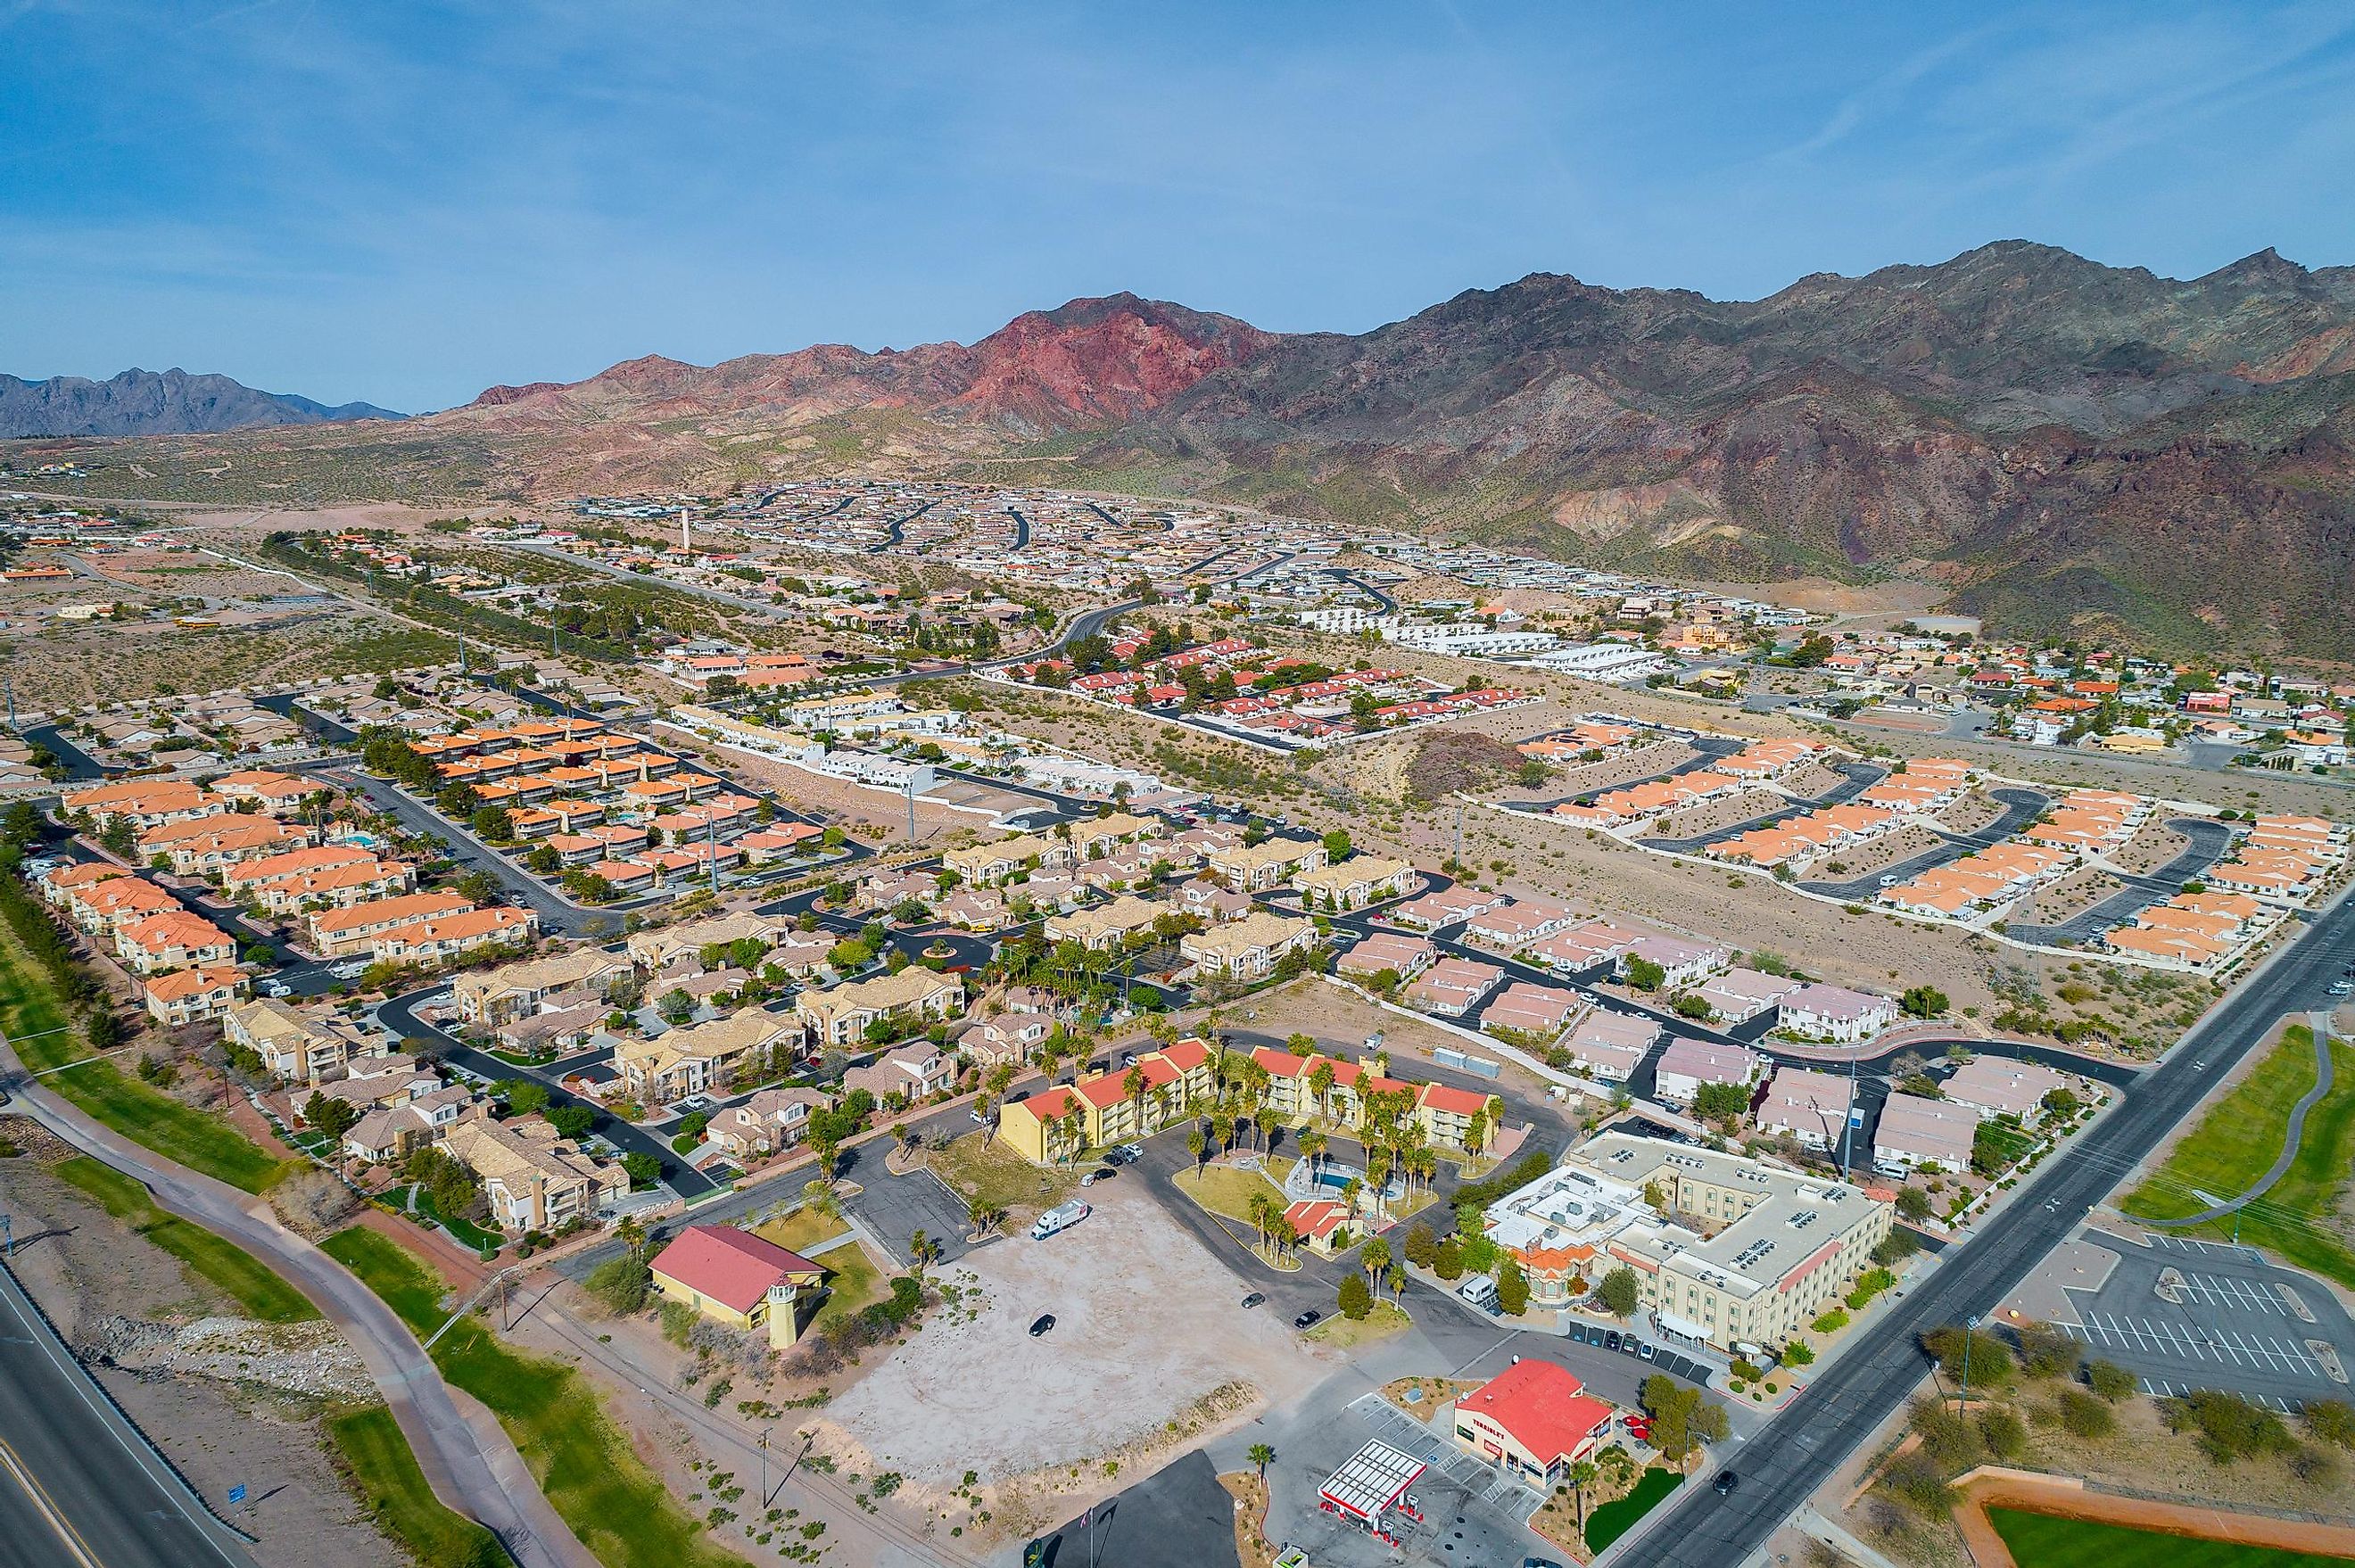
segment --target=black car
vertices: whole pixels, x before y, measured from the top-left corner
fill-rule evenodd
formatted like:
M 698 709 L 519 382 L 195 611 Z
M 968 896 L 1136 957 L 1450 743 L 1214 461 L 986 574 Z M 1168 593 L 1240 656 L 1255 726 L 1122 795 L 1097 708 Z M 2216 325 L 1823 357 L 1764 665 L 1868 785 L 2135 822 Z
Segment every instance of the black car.
M 1265 1300 L 1264 1294 L 1254 1291 L 1242 1297 L 1240 1304 L 1242 1308 L 1252 1308 L 1263 1304 Z
M 1034 1338 L 1043 1336 L 1054 1328 L 1057 1320 L 1053 1314 L 1039 1316 L 1029 1327 L 1028 1331 L 1029 1336 Z
M 1621 1335 L 1616 1331 L 1605 1331 L 1602 1343 L 1606 1349 L 1615 1350 L 1621 1348 Z
M 1713 1483 L 1713 1490 L 1721 1497 L 1729 1495 L 1738 1488 L 1740 1478 L 1737 1473 L 1732 1470 L 1727 1470 L 1720 1473 Z
M 1309 1309 L 1303 1312 L 1295 1318 L 1294 1325 L 1296 1329 L 1305 1329 L 1321 1320 L 1323 1314 L 1318 1309 Z

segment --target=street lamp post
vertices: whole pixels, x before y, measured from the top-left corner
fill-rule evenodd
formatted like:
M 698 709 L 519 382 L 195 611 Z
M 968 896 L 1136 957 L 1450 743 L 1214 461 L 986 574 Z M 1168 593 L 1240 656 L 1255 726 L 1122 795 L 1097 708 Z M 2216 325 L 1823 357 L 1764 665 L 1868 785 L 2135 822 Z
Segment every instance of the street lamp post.
M 1966 1411 L 1970 1355 L 1973 1338 L 1982 1320 L 1978 1316 L 1966 1317 L 1961 1386 L 1957 1409 L 1958 1417 L 1966 1415 Z

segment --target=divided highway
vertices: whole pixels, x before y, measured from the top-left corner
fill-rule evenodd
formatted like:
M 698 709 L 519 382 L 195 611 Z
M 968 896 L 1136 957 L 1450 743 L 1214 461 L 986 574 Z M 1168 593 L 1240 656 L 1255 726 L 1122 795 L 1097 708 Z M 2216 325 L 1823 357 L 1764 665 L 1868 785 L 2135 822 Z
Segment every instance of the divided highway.
M 1913 1390 L 1928 1366 L 1915 1344 L 1922 1332 L 1992 1310 L 2200 1101 L 2284 1015 L 2325 1003 L 2325 988 L 2355 956 L 2355 901 L 2342 900 L 2265 969 L 2227 997 L 2155 1069 L 2125 1092 L 2121 1104 L 2055 1154 L 1966 1245 L 1916 1281 L 1881 1320 L 1848 1347 L 1789 1407 L 1756 1436 L 1719 1451 L 1721 1465 L 1741 1474 L 1739 1489 L 1722 1499 L 1705 1487 L 1689 1488 L 1682 1501 L 1657 1519 L 1619 1559 L 1630 1568 L 1729 1568 L 1760 1547 Z

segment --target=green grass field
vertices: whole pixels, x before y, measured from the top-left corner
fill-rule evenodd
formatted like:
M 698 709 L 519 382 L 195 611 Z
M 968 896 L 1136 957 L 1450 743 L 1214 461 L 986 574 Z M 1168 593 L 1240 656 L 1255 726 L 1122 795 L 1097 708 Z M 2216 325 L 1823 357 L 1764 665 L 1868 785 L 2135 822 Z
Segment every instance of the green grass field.
M 432 1494 L 410 1448 L 389 1411 L 379 1404 L 333 1418 L 325 1424 L 343 1466 L 374 1522 L 406 1546 L 421 1568 L 502 1568 L 511 1561 L 489 1531 L 443 1506 Z
M 1259 1172 L 1230 1167 L 1210 1166 L 1198 1173 L 1183 1168 L 1171 1179 L 1175 1189 L 1204 1209 L 1249 1227 L 1252 1223 L 1251 1200 L 1255 1196 L 1284 1204 L 1283 1190 Z
M 265 1192 L 291 1168 L 221 1120 L 190 1107 L 118 1071 L 111 1061 L 89 1061 L 44 1077 L 43 1083 L 102 1124 L 169 1159 L 252 1193 Z M 68 1021 L 50 987 L 11 939 L 0 940 L 0 1022 L 28 1068 L 36 1072 L 80 1060 L 88 1051 L 80 1031 L 54 1032 Z
M 592 1388 L 579 1372 L 556 1361 L 519 1354 L 497 1340 L 479 1320 L 469 1317 L 450 1329 L 435 1347 L 432 1357 L 447 1381 L 484 1402 L 497 1416 L 559 1515 L 607 1568 L 745 1568 L 744 1561 L 710 1542 L 702 1525 L 687 1515 L 607 1416 Z M 375 1290 L 422 1338 L 435 1332 L 446 1316 L 438 1279 L 396 1243 L 376 1232 L 356 1227 L 331 1235 L 324 1248 Z
M 1627 1496 L 1589 1510 L 1584 1535 L 1591 1552 L 1599 1552 L 1629 1531 L 1654 1508 L 1678 1489 L 1684 1478 L 1676 1472 L 1655 1466 L 1646 1469 Z
M 54 1173 L 95 1200 L 111 1213 L 236 1301 L 249 1316 L 269 1322 L 288 1323 L 312 1320 L 320 1316 L 305 1297 L 258 1259 L 223 1238 L 159 1209 L 143 1186 L 130 1177 L 88 1157 L 76 1157 L 59 1163 Z
M 1988 1509 L 1988 1519 L 2021 1568 L 2329 1568 L 2350 1560 L 2202 1540 L 2005 1509 Z
M 827 1270 L 828 1295 L 805 1331 L 813 1331 L 847 1318 L 869 1304 L 884 1299 L 890 1292 L 883 1273 L 868 1253 L 865 1243 L 854 1242 L 830 1250 L 815 1261 Z
M 2185 1217 L 2208 1206 L 2193 1189 L 2227 1199 L 2244 1191 L 2269 1168 L 2281 1148 L 2290 1108 L 2316 1082 L 2311 1031 L 2300 1025 L 2292 1027 L 2242 1083 L 2211 1107 L 2194 1130 L 2178 1144 L 2159 1170 L 2121 1205 L 2131 1215 L 2159 1219 Z M 2308 1113 L 2296 1157 L 2279 1182 L 2240 1213 L 2239 1239 L 2355 1288 L 2355 1250 L 2315 1218 L 2336 1212 L 2355 1161 L 2355 1045 L 2333 1043 L 2333 1087 Z M 2229 1217 L 2183 1230 L 2186 1235 L 2230 1238 L 2234 1228 Z
M 756 1233 L 777 1245 L 802 1253 L 847 1232 L 851 1226 L 838 1216 L 828 1215 L 813 1207 L 804 1207 L 778 1219 L 771 1221 L 756 1228 Z

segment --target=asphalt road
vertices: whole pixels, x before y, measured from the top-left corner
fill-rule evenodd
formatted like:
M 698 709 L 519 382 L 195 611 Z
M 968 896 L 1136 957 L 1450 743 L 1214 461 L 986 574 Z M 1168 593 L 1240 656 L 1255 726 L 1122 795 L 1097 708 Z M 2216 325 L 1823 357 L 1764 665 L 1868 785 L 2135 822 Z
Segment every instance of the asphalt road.
M 84 1369 L 43 1322 L 11 1275 L 0 1270 L 0 1568 L 56 1568 L 77 1559 L 112 1568 L 250 1568 L 255 1560 L 242 1541 L 206 1513 L 186 1487 L 99 1391 Z
M 381 1298 L 331 1257 L 282 1226 L 247 1194 L 169 1161 L 103 1126 L 27 1076 L 13 1050 L 0 1043 L 0 1071 L 25 1112 L 80 1150 L 141 1182 L 161 1207 L 238 1244 L 300 1289 L 353 1344 L 395 1416 L 435 1494 L 498 1534 L 525 1568 L 594 1568 L 595 1561 L 550 1508 L 511 1441 L 485 1411 L 471 1424 L 410 1329 Z M 162 1560 L 176 1564 L 205 1562 L 184 1554 Z M 11 1423 L 1 1428 L 14 1442 L 18 1427 Z
M 719 1184 L 687 1164 L 657 1136 L 606 1112 L 603 1107 L 562 1087 L 553 1075 L 538 1072 L 528 1074 L 547 1088 L 552 1104 L 581 1104 L 598 1112 L 601 1118 L 592 1130 L 626 1154 L 643 1151 L 662 1163 L 664 1182 L 682 1197 L 690 1200 L 717 1189 Z M 527 1075 L 522 1069 L 463 1042 L 453 1035 L 417 1017 L 416 1007 L 447 990 L 446 985 L 438 985 L 387 1000 L 377 1008 L 378 1021 L 399 1037 L 431 1040 L 439 1055 L 450 1064 L 492 1081 Z
M 2326 987 L 2355 955 L 2355 901 L 2343 901 L 2279 958 L 2222 1003 L 2123 1098 L 2123 1103 L 2053 1155 L 1952 1261 L 1923 1276 L 1762 1433 L 1717 1455 L 1718 1462 L 1741 1473 L 1742 1484 L 1730 1498 L 1698 1489 L 1657 1519 L 1621 1559 L 1631 1567 L 1720 1568 L 1743 1561 L 1914 1390 L 1927 1366 L 1916 1345 L 1922 1332 L 1993 1309 L 2217 1084 L 2282 1015 L 2323 1002 Z

